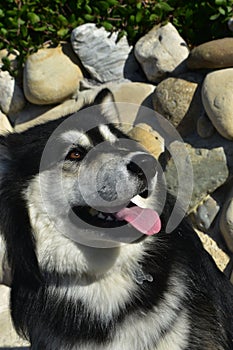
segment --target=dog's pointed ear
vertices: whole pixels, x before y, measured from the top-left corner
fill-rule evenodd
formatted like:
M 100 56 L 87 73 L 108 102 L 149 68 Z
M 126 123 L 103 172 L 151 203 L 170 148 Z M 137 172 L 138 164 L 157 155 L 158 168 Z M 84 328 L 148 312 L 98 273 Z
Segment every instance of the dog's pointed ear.
M 96 105 L 100 108 L 101 114 L 106 118 L 109 123 L 120 123 L 119 110 L 118 112 L 117 106 L 112 93 L 108 88 L 105 88 L 100 91 L 95 98 L 94 103 Z

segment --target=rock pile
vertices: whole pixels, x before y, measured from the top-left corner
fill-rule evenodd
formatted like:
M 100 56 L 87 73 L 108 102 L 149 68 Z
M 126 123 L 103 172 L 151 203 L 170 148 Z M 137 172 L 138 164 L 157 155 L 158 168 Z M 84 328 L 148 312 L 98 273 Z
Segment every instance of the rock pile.
M 0 87 L 3 92 L 0 97 L 0 132 L 12 131 L 12 124 L 15 131 L 20 132 L 33 125 L 55 119 L 78 110 L 87 102 L 91 101 L 100 89 L 107 86 L 112 90 L 116 101 L 135 105 L 130 110 L 120 109 L 121 120 L 131 124 L 127 130 L 135 139 L 140 141 L 158 157 L 164 147 L 169 151 L 169 144 L 175 139 L 166 140 L 165 134 L 157 136 L 155 128 L 149 124 L 146 113 L 139 117 L 142 107 L 148 107 L 163 116 L 180 135 L 180 142 L 184 141 L 183 145 L 190 157 L 193 171 L 193 191 L 188 210 L 195 226 L 205 232 L 212 233 L 225 250 L 233 254 L 233 138 L 233 38 L 226 38 L 205 43 L 195 48 L 191 52 L 172 24 L 156 26 L 136 43 L 134 49 L 128 45 L 125 37 L 116 43 L 116 35 L 107 33 L 103 28 L 98 28 L 93 24 L 85 24 L 75 29 L 71 36 L 71 45 L 67 43 L 55 48 L 44 48 L 27 58 L 23 74 L 23 81 L 17 81 L 6 72 L 0 71 Z M 168 156 L 163 159 L 164 172 L 167 179 L 167 185 L 173 192 L 177 192 L 177 167 L 175 159 Z M 17 54 L 12 56 L 12 64 L 15 64 Z M 0 60 L 4 54 L 0 52 Z M 157 118 L 155 112 L 152 118 Z M 222 235 L 218 236 L 219 231 Z

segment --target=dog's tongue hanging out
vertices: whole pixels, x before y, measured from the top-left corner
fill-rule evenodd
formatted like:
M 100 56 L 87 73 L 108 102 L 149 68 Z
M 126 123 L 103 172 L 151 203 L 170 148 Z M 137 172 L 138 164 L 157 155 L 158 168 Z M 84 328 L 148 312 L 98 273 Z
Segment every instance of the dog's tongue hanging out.
M 128 208 L 124 208 L 115 214 L 116 218 L 119 220 L 124 220 L 134 227 L 139 231 L 144 234 L 148 235 L 152 235 L 159 232 L 161 228 L 161 222 L 159 216 L 157 212 L 151 209 L 145 208 L 141 208 L 137 206 L 135 206 Z

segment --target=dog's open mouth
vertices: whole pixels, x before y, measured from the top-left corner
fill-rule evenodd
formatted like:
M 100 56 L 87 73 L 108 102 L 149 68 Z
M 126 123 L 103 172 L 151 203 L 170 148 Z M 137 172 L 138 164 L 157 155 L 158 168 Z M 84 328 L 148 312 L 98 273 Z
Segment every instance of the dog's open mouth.
M 161 224 L 159 216 L 157 212 L 151 209 L 147 208 L 142 208 L 130 202 L 128 206 L 115 213 L 109 213 L 103 212 L 87 206 L 74 207 L 73 210 L 78 217 L 82 220 L 91 225 L 101 228 L 114 228 L 123 226 L 129 224 L 140 232 L 147 235 L 152 235 L 159 232 L 161 228 Z

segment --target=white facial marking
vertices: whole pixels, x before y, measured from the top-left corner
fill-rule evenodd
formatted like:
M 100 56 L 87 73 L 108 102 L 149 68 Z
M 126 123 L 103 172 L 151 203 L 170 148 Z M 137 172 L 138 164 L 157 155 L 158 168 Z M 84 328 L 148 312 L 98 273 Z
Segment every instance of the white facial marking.
M 62 139 L 68 143 L 73 144 L 78 144 L 83 147 L 87 147 L 85 148 L 92 146 L 92 144 L 90 140 L 87 135 L 83 132 L 76 130 L 71 130 L 69 131 L 68 131 L 63 134 L 62 135 Z
M 111 142 L 109 143 L 113 143 L 117 141 L 117 137 L 111 132 L 107 125 L 100 125 L 99 128 L 99 130 L 101 134 L 105 140 Z

